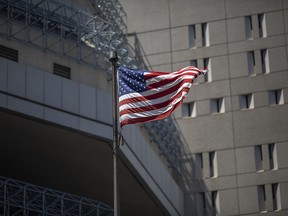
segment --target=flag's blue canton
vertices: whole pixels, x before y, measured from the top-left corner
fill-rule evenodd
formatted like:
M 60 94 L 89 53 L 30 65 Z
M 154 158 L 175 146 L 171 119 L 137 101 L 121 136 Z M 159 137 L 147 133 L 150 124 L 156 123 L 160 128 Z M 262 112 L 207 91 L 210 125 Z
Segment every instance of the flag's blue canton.
M 146 83 L 144 79 L 144 72 L 146 71 L 141 71 L 129 69 L 125 68 L 121 66 L 118 70 L 119 80 L 119 96 L 121 96 L 125 94 L 136 92 L 142 92 L 146 90 Z

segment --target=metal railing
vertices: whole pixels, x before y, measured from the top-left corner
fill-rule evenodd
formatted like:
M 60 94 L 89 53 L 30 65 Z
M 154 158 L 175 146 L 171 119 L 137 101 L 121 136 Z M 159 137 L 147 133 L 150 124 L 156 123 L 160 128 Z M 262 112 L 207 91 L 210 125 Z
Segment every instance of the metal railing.
M 113 216 L 113 209 L 107 205 L 93 200 L 73 195 L 23 182 L 3 177 L 0 177 L 0 215 L 7 216 L 19 215 L 24 216 L 71 216 Z
M 105 11 L 111 11 L 109 8 L 105 10 L 103 8 L 109 6 L 114 9 L 115 7 L 112 3 L 108 4 L 105 0 L 100 7 L 95 7 L 96 15 L 92 15 L 80 10 L 68 6 L 60 2 L 53 0 L 0 0 L 0 14 L 2 17 L 0 23 L 0 35 L 6 38 L 18 41 L 41 49 L 47 51 L 69 58 L 77 62 L 87 64 L 93 67 L 99 67 L 105 70 L 108 69 L 109 50 L 117 50 L 119 54 L 119 60 L 121 64 L 132 67 L 136 67 L 133 63 L 133 58 L 129 56 L 125 32 L 125 25 L 119 26 L 119 15 L 117 15 L 117 11 L 113 13 L 115 19 Z M 114 19 L 114 23 L 108 22 Z

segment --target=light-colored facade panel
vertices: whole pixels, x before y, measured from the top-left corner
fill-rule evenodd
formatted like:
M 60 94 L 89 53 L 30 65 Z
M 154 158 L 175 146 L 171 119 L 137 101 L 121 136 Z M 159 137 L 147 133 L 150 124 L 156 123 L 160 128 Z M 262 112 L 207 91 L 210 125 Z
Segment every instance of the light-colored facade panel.
M 107 125 L 90 120 L 84 118 L 80 118 L 79 129 L 85 133 L 87 133 L 95 135 L 101 137 L 105 139 L 111 139 L 113 138 L 112 134 L 113 134 L 112 130 L 112 126 L 108 125 Z
M 254 99 L 254 106 L 255 108 L 260 107 L 258 108 L 262 107 L 270 105 L 269 104 L 269 98 L 267 97 L 267 93 L 266 91 L 263 91 L 259 92 L 253 93 Z
M 80 83 L 79 89 L 80 87 L 80 93 L 79 91 L 80 99 L 80 115 L 88 117 L 94 119 L 96 118 L 96 92 L 95 88 L 81 84 Z
M 143 47 L 145 47 L 145 53 L 146 55 L 158 53 L 156 54 L 167 52 L 171 50 L 170 39 L 170 33 L 169 29 L 164 29 L 162 30 L 154 31 L 148 34 L 149 33 L 144 33 L 138 34 L 138 37 L 140 42 Z
M 96 92 L 96 114 L 97 120 L 99 120 L 108 123 L 112 124 L 112 114 L 111 116 L 112 110 L 112 97 L 110 93 L 98 89 Z
M 257 92 L 266 92 L 270 90 L 281 88 L 286 88 L 287 84 L 286 82 L 286 78 L 288 78 L 288 76 L 287 72 L 283 72 L 279 73 L 274 73 L 250 77 L 248 76 L 241 78 L 231 80 L 231 88 L 232 94 L 236 96 L 237 95 L 245 94 Z
M 288 8 L 285 10 L 284 11 L 283 17 L 284 15 L 283 19 L 286 20 L 288 19 Z M 284 31 L 287 35 L 288 31 L 288 22 L 284 22 Z M 287 2 L 286 0 L 285 2 Z
M 287 194 L 288 186 L 288 182 L 284 182 L 280 184 L 280 190 L 281 202 L 281 206 L 283 209 L 287 209 L 288 207 L 288 198 Z
M 227 32 L 228 42 L 234 42 L 241 41 L 246 39 L 245 28 L 245 21 L 244 17 L 238 17 L 229 19 L 226 20 L 227 26 Z M 239 28 L 234 28 L 236 26 Z
M 61 111 L 45 107 L 44 110 L 44 119 L 48 121 L 52 122 L 68 127 L 79 130 L 80 124 L 79 120 L 80 121 L 78 116 L 75 116 L 71 114 L 62 112 Z
M 5 108 L 7 108 L 7 96 L 4 94 L 0 93 L 0 107 Z
M 60 77 L 52 75 L 52 74 L 45 73 L 44 79 L 44 98 L 45 104 L 50 105 L 54 107 L 61 108 L 62 106 L 62 80 Z
M 27 115 L 29 115 L 38 118 L 43 118 L 44 114 L 44 110 L 43 107 L 37 104 L 35 104 L 31 102 L 17 98 L 8 96 L 7 99 L 7 108 L 14 111 L 19 112 L 21 112 Z
M 62 79 L 62 108 L 65 110 L 75 113 L 79 114 L 79 83 L 66 79 Z
M 230 149 L 228 150 L 217 151 L 217 159 L 218 175 L 219 177 L 224 176 L 231 175 L 235 175 L 236 173 L 236 164 L 238 164 L 238 161 L 235 160 L 238 158 L 234 158 L 238 155 L 236 150 L 236 156 L 235 155 L 235 151 L 234 149 Z M 237 167 L 237 171 L 238 173 L 238 169 Z
M 287 109 L 286 105 L 280 105 L 277 107 L 271 107 L 263 108 L 247 112 L 238 112 L 234 114 L 234 140 L 236 146 L 249 146 L 257 144 L 279 142 L 288 139 L 288 135 L 285 131 L 287 130 L 288 124 L 287 118 L 288 118 L 286 110 Z M 277 130 L 274 129 L 277 128 Z
M 207 72 L 210 73 L 211 73 L 212 81 L 212 82 L 215 81 L 221 80 L 222 81 L 229 78 L 229 68 L 228 59 L 226 55 L 222 55 L 224 56 L 216 56 L 212 58 L 211 59 L 211 71 Z
M 288 9 L 288 4 L 287 0 L 284 0 L 283 3 L 283 5 L 284 9 Z
M 169 9 L 166 1 L 165 0 L 157 1 L 149 0 L 144 2 L 140 0 L 136 1 L 133 0 L 129 1 L 121 1 L 122 6 L 125 8 L 125 12 L 129 10 L 129 14 L 128 18 L 127 23 L 129 23 L 129 31 L 132 32 L 136 31 L 139 32 L 143 32 L 151 30 L 159 29 L 159 27 L 163 29 L 163 28 L 167 28 L 169 25 L 168 15 L 168 11 Z M 134 16 L 139 17 L 144 17 L 146 18 L 142 20 L 140 24 L 137 19 L 133 19 Z
M 280 143 L 276 143 L 277 153 L 277 157 L 278 165 L 279 169 L 283 169 L 288 168 L 287 154 L 288 148 L 288 142 L 282 142 Z
M 231 127 L 232 125 L 231 113 L 224 114 L 218 114 L 206 116 L 201 117 L 190 120 L 182 119 L 184 120 L 178 120 L 179 126 L 181 130 L 185 135 L 186 139 L 188 143 L 193 143 L 193 149 L 191 146 L 191 152 L 200 152 L 219 149 L 232 147 L 233 144 Z M 201 128 L 205 128 L 205 130 L 198 130 Z M 214 145 L 208 145 L 212 143 Z
M 238 54 L 229 55 L 230 70 L 230 74 L 231 78 L 241 77 L 249 75 L 248 74 L 248 68 L 247 53 L 236 53 Z
M 172 50 L 174 51 L 188 49 L 189 47 L 189 26 L 187 25 L 188 26 L 183 26 L 175 28 L 171 28 L 171 38 Z
M 27 68 L 27 83 L 26 92 L 27 90 L 26 97 L 29 99 L 37 101 L 43 103 L 44 101 L 44 73 L 43 71 L 28 67 Z
M 226 35 L 227 29 L 225 20 L 221 20 L 219 21 L 214 21 L 208 22 L 209 26 L 209 32 L 208 32 L 210 39 L 210 46 L 213 46 L 218 44 L 222 44 L 227 42 L 227 33 Z
M 174 67 L 173 69 L 171 63 L 168 64 L 153 66 L 153 70 L 158 71 L 175 71 L 179 68 L 183 68 L 182 66 L 178 67 Z M 184 65 L 187 66 L 187 64 Z
M 279 71 L 287 70 L 288 69 L 287 62 L 288 64 L 287 57 L 287 51 L 286 53 L 285 47 L 277 47 L 269 49 L 269 60 L 271 73 Z
M 200 49 L 194 50 L 196 49 L 188 49 L 181 51 L 176 51 L 172 53 L 173 61 L 178 62 L 185 61 L 189 61 L 193 59 L 198 59 L 203 61 L 202 59 L 209 57 L 212 59 L 213 59 L 215 55 L 216 57 L 225 55 L 226 53 L 227 55 L 227 47 L 225 44 L 222 44 L 213 46 L 209 47 L 205 47 Z M 199 64 L 198 67 L 200 67 Z
M 223 19 L 224 17 L 224 0 L 216 1 L 207 0 L 203 1 L 198 1 L 200 0 L 195 1 L 183 0 L 180 5 L 179 2 L 174 1 L 170 1 L 171 24 L 172 27 L 194 24 L 198 23 L 207 22 L 211 20 L 216 20 Z M 214 12 L 217 11 L 217 13 Z M 182 15 L 185 14 L 185 16 Z M 205 14 L 205 16 L 202 15 Z
M 274 170 L 262 172 L 258 172 L 243 174 L 238 175 L 237 180 L 238 178 L 238 187 L 246 187 L 256 185 L 261 185 L 274 183 L 281 182 L 287 182 L 288 178 L 288 173 L 287 169 L 283 169 L 279 170 Z
M 8 80 L 7 75 L 8 77 L 7 72 L 7 61 L 5 59 L 1 58 L 0 59 L 0 69 L 1 67 L 0 74 L 0 90 L 2 91 L 6 91 L 7 89 L 7 78 Z
M 257 213 L 259 212 L 258 205 L 258 198 L 257 194 L 258 194 L 256 185 L 251 187 L 239 188 L 238 190 L 238 194 L 240 214 L 246 214 Z
M 249 173 L 256 172 L 255 161 L 255 151 L 253 147 L 246 147 L 244 148 L 238 148 L 234 151 L 236 151 L 237 171 L 238 174 L 245 173 Z
M 269 0 L 261 0 L 245 1 L 229 0 L 231 1 L 226 1 L 226 8 L 227 16 L 228 18 L 233 17 L 243 16 L 251 14 L 264 13 L 264 12 L 278 10 L 282 8 L 282 1 L 280 0 L 271 1 Z
M 285 32 L 283 18 L 284 20 L 284 15 L 282 10 L 279 10 L 279 11 L 267 13 L 265 13 L 266 19 L 267 32 L 267 36 L 279 35 L 284 33 Z
M 271 49 L 275 47 L 280 47 L 285 45 L 285 39 L 284 35 L 276 35 L 271 37 L 258 39 L 252 40 L 243 40 L 229 43 L 229 50 L 230 54 L 246 53 L 246 52 L 258 50 L 263 49 Z
M 239 210 L 238 201 L 238 194 L 236 189 L 231 189 L 229 190 L 225 190 L 219 191 L 219 199 L 220 209 L 219 214 L 224 216 L 225 215 L 239 215 L 238 208 Z
M 9 92 L 11 92 L 11 93 L 21 97 L 25 97 L 26 93 L 26 70 L 25 65 L 19 64 L 15 62 L 11 61 L 7 61 L 8 65 L 8 85 L 7 87 Z
M 226 80 L 222 80 L 220 81 L 208 83 L 205 83 L 197 85 L 193 85 L 189 92 L 189 93 L 186 98 L 185 101 L 190 102 L 188 101 L 207 100 L 217 98 L 226 97 L 229 93 L 229 82 Z
M 171 67 L 171 54 L 170 52 L 166 52 L 159 55 L 155 55 L 155 57 L 152 53 L 152 55 L 148 55 L 147 58 L 152 60 L 150 61 L 149 61 L 151 65 L 151 66 L 154 70 L 161 71 L 166 71 L 164 70 L 155 69 L 157 68 L 167 64 Z M 170 68 L 169 69 L 170 71 Z
M 235 188 L 237 184 L 236 181 L 236 177 L 232 175 L 229 175 L 227 176 L 211 178 L 207 178 L 202 181 L 204 181 L 204 185 L 203 188 L 208 191 L 215 191 Z M 221 167 L 218 168 L 221 169 Z

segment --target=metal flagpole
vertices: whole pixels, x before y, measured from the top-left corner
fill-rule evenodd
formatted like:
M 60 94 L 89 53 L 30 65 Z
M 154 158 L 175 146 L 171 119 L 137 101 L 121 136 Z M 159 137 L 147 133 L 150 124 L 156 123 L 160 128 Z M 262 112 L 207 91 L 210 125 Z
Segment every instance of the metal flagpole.
M 114 206 L 114 216 L 120 216 L 119 202 L 118 198 L 119 198 L 118 190 L 117 171 L 117 151 L 119 146 L 118 141 L 118 110 L 117 106 L 118 102 L 118 93 L 117 72 L 117 63 L 118 59 L 117 52 L 115 51 L 110 51 L 110 57 L 109 59 L 112 64 L 112 83 L 113 81 L 112 89 L 112 93 L 113 123 L 113 176 Z

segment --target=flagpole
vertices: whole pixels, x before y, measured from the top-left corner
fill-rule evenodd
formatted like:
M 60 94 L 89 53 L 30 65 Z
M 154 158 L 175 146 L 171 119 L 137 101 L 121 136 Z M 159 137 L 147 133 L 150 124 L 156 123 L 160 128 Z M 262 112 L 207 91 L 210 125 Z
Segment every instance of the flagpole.
M 118 59 L 117 52 L 115 51 L 110 51 L 110 56 L 109 60 L 112 64 L 112 83 L 113 81 L 112 88 L 112 99 L 113 119 L 113 185 L 114 205 L 114 216 L 120 216 L 119 202 L 118 198 L 119 198 L 118 184 L 117 173 L 117 151 L 119 146 L 118 141 L 118 111 L 117 106 L 118 98 L 118 94 L 117 73 L 117 63 Z

